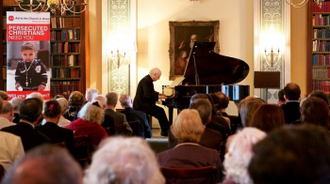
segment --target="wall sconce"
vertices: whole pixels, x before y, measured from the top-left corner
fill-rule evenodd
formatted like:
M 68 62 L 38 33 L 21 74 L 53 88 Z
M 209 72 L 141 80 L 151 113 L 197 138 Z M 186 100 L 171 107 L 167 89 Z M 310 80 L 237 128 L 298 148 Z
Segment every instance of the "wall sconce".
M 127 53 L 132 52 L 137 52 L 137 49 L 135 41 L 131 41 L 119 40 L 114 42 L 112 42 L 116 44 L 112 45 L 111 50 L 110 48 L 111 57 L 113 57 L 114 64 L 117 65 L 118 69 L 120 67 L 122 63 L 121 61 L 126 58 Z
M 88 5 L 87 0 L 82 0 L 84 1 L 80 4 L 77 4 L 77 0 L 34 0 L 38 2 L 38 5 L 34 4 L 33 5 L 33 0 L 29 0 L 29 4 L 25 4 L 30 8 L 28 9 L 26 9 L 22 7 L 21 3 L 25 2 L 23 1 L 25 0 L 15 0 L 18 4 L 21 10 L 22 9 L 24 11 L 28 11 L 33 12 L 37 11 L 38 12 L 44 11 L 48 11 L 48 9 L 51 9 L 51 12 L 54 13 L 56 12 L 56 9 L 61 9 L 59 10 L 63 13 L 66 11 L 68 11 L 72 13 L 81 13 L 85 11 L 87 6 Z M 75 11 L 75 7 L 78 5 L 82 5 L 84 7 L 83 10 L 79 11 Z
M 302 0 L 301 2 L 297 3 L 292 3 L 292 0 L 286 0 L 286 3 L 295 8 L 301 8 L 305 6 L 308 2 L 310 0 Z M 330 1 L 328 0 L 312 0 L 315 2 L 320 6 L 322 5 L 322 2 L 326 1 Z
M 272 67 L 278 63 L 280 58 L 280 51 L 279 47 L 276 54 L 273 50 L 273 47 L 271 47 L 271 51 L 267 53 L 267 49 L 265 49 L 265 58 L 267 63 L 270 64 L 271 68 Z
M 199 4 L 200 2 L 200 0 L 190 0 L 190 4 Z

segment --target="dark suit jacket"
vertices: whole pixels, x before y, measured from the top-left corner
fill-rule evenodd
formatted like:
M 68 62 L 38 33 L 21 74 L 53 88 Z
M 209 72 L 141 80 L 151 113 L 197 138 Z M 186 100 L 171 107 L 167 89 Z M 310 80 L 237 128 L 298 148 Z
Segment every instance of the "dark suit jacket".
M 204 133 L 203 133 L 201 138 L 199 144 L 208 148 L 215 149 L 220 152 L 221 145 L 222 141 L 222 134 L 217 131 L 213 130 L 209 128 L 205 128 Z
M 43 134 L 36 130 L 30 125 L 29 124 L 24 122 L 21 122 L 16 125 L 8 127 L 1 129 L 1 131 L 3 131 L 11 133 L 21 137 L 24 149 L 25 152 L 35 147 L 44 143 L 48 143 L 50 140 Z
M 132 131 L 133 132 L 131 128 L 127 122 L 125 115 L 121 113 L 115 112 L 114 110 L 110 109 L 105 109 L 105 115 L 111 116 L 113 118 L 114 124 L 115 126 L 120 125 L 126 124 L 126 128 L 125 135 L 132 135 Z
M 156 107 L 155 102 L 158 101 L 159 95 L 159 93 L 154 90 L 153 80 L 152 79 L 150 75 L 147 75 L 139 82 L 133 104 L 133 107 L 135 110 L 139 110 L 148 113 L 148 112 L 152 112 L 154 110 L 153 108 L 155 105 Z
M 65 128 L 58 127 L 55 123 L 50 122 L 46 122 L 43 126 L 36 127 L 36 131 L 37 130 L 45 135 L 49 138 L 51 143 L 60 143 L 64 141 L 66 146 L 71 153 L 73 153 L 74 149 L 74 138 L 73 131 Z
M 218 153 L 216 150 L 207 148 L 197 144 L 198 143 L 192 143 L 186 142 L 188 143 L 182 143 L 173 148 L 160 153 L 157 155 L 157 159 L 160 165 L 161 166 L 166 167 L 187 168 L 202 167 L 215 165 L 217 167 L 218 181 L 222 178 L 222 164 Z M 195 182 L 190 182 L 186 181 L 186 183 L 193 183 Z
M 228 115 L 226 112 L 221 112 L 222 116 L 227 117 L 230 119 L 231 127 L 231 133 L 235 133 L 237 129 L 237 128 L 242 127 L 240 120 L 241 119 L 237 116 Z
M 290 101 L 285 104 L 286 105 L 281 106 L 282 108 L 284 113 L 285 119 L 286 124 L 289 124 L 299 119 L 300 119 L 301 114 L 300 111 L 300 103 L 298 102 L 290 102 Z
M 141 129 L 141 137 L 146 138 L 151 138 L 152 136 L 152 132 L 148 122 L 146 114 L 140 111 L 137 111 L 130 107 L 126 107 L 123 111 L 119 112 L 125 114 L 127 121 L 134 121 L 138 120 L 140 121 Z
M 231 130 L 226 120 L 222 117 L 218 115 L 212 115 L 211 119 L 213 119 L 211 120 L 223 126 L 225 129 L 226 134 L 225 135 L 227 138 L 230 134 L 231 136 Z

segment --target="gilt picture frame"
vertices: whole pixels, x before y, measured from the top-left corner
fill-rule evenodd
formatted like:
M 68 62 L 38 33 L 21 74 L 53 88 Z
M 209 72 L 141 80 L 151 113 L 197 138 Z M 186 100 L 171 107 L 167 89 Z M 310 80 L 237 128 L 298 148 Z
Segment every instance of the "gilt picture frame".
M 169 53 L 170 61 L 170 72 L 169 79 L 174 80 L 178 77 L 183 76 L 186 65 L 190 56 L 190 51 L 194 41 L 209 42 L 217 42 L 214 48 L 214 52 L 220 53 L 219 33 L 220 21 L 215 21 L 169 21 L 170 37 Z

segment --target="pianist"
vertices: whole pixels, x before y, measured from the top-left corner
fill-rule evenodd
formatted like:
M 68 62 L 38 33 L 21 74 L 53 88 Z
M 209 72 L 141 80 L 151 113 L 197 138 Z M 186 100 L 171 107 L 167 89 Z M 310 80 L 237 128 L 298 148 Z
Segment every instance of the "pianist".
M 161 72 L 159 68 L 154 68 L 150 70 L 149 75 L 146 75 L 139 83 L 137 89 L 135 98 L 133 104 L 133 109 L 145 112 L 146 113 L 157 118 L 161 127 L 161 135 L 164 136 L 168 136 L 168 132 L 170 124 L 166 116 L 164 109 L 160 107 L 156 106 L 156 102 L 160 99 L 165 99 L 167 95 L 159 93 L 154 90 L 154 87 L 153 82 L 158 81 L 161 75 Z

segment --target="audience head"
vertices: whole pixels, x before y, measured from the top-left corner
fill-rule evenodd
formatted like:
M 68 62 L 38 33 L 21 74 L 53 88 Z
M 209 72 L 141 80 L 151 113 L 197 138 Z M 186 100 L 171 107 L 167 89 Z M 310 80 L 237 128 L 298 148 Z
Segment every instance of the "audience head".
M 285 104 L 286 102 L 284 95 L 286 95 L 284 93 L 284 89 L 282 89 L 278 91 L 278 95 L 279 105 Z
M 197 111 L 193 109 L 189 110 L 190 109 L 183 109 L 177 117 L 173 124 L 171 126 L 171 131 L 174 136 L 175 137 L 181 142 L 193 142 L 197 143 L 199 142 L 201 137 L 204 132 L 204 128 L 199 114 L 198 111 Z
M 217 92 L 216 94 L 219 98 L 220 102 L 219 100 L 219 109 L 226 109 L 228 107 L 229 103 L 229 98 L 226 94 L 221 92 Z
M 189 104 L 189 109 L 193 109 L 197 110 L 199 114 L 203 124 L 205 125 L 211 121 L 212 109 L 211 103 L 206 99 L 196 99 L 198 100 L 194 100 L 194 102 Z
M 41 106 L 42 108 L 44 104 L 44 100 L 42 94 L 38 92 L 34 92 L 30 94 L 25 98 L 27 99 L 36 98 L 41 102 Z
M 31 123 L 35 123 L 39 118 L 42 112 L 42 110 L 41 101 L 37 98 L 31 98 L 29 99 L 25 99 L 21 104 L 19 109 L 19 113 L 21 120 L 25 120 Z
M 98 95 L 94 97 L 93 101 L 98 101 L 102 104 L 102 108 L 105 109 L 107 104 L 107 98 L 103 95 Z
M 55 95 L 54 98 L 55 99 L 62 98 L 66 98 L 62 95 Z
M 252 157 L 253 153 L 252 152 L 252 148 L 254 145 L 265 137 L 266 137 L 266 133 L 256 128 L 251 127 L 247 127 L 235 134 L 232 139 L 229 146 L 228 151 L 225 155 L 224 165 L 226 173 L 227 173 L 226 177 L 232 179 L 235 183 L 239 183 L 244 184 L 252 183 L 248 173 L 248 166 Z
M 255 112 L 252 117 L 251 122 L 250 120 L 249 126 L 258 128 L 259 129 L 263 131 L 268 132 L 276 128 L 282 127 L 285 123 L 284 114 L 282 108 L 277 105 L 271 104 L 262 104 Z
M 320 125 L 328 129 L 329 125 L 329 108 L 325 101 L 323 99 L 316 97 L 308 97 L 303 103 L 301 107 L 301 116 L 302 122 L 307 123 L 315 124 L 316 125 Z
M 8 94 L 4 91 L 2 90 L 0 90 L 0 98 L 1 96 L 2 100 L 7 101 L 9 98 Z
M 317 97 L 323 99 L 327 104 L 329 107 L 329 98 L 327 94 L 322 91 L 318 90 L 314 90 L 316 91 L 312 91 L 312 93 L 308 96 L 311 97 Z
M 220 110 L 220 100 L 218 96 L 213 93 L 209 93 L 211 94 L 207 94 L 207 96 L 212 106 L 212 114 L 214 115 L 218 113 L 216 112 Z
M 132 107 L 132 102 L 131 98 L 128 94 L 124 94 L 122 95 L 121 95 L 119 100 L 121 104 L 121 105 L 123 108 L 128 107 Z
M 262 140 L 253 147 L 253 153 L 254 155 L 250 163 L 248 170 L 254 184 L 279 184 L 277 183 L 286 184 L 307 184 L 314 183 L 323 184 L 330 183 L 330 140 L 329 133 L 323 128 L 314 125 L 304 124 L 305 125 L 287 127 L 275 130 L 269 133 L 266 138 Z
M 284 87 L 284 91 L 285 97 L 287 100 L 299 100 L 301 95 L 301 91 L 299 85 L 298 85 L 294 83 L 289 83 Z
M 161 70 L 158 68 L 154 68 L 150 70 L 149 73 L 149 74 L 153 81 L 156 81 L 160 79 L 161 74 Z
M 166 183 L 161 173 L 157 162 L 155 154 L 148 145 L 145 140 L 135 137 L 130 138 L 116 137 L 112 137 L 101 142 L 100 147 L 93 156 L 91 167 L 86 172 L 84 179 L 84 184 L 108 184 L 112 183 L 121 184 L 161 184 Z
M 86 121 L 89 121 L 95 123 L 99 125 L 101 125 L 102 120 L 104 115 L 104 110 L 102 109 L 102 105 L 99 101 L 95 101 L 93 102 L 87 102 L 81 109 L 78 114 L 78 118 L 80 118 Z
M 12 104 L 10 102 L 6 101 L 2 101 L 2 109 L 0 115 L 1 116 L 8 119 L 11 122 L 13 120 L 14 114 L 14 108 Z
M 72 108 L 79 108 L 77 109 L 82 108 L 80 107 L 84 104 L 85 100 L 84 102 L 84 98 L 83 94 L 78 91 L 75 91 L 71 93 L 69 97 L 69 107 Z
M 118 96 L 116 92 L 108 92 L 106 95 L 107 101 L 107 105 L 110 106 L 116 106 L 118 100 Z
M 208 101 L 208 98 L 206 94 L 194 94 L 190 99 L 190 103 L 193 103 L 195 101 L 193 100 L 203 99 L 207 99 Z
M 46 144 L 35 148 L 29 151 L 26 155 L 21 158 L 10 168 L 8 172 L 3 179 L 2 184 L 13 184 L 17 183 L 24 184 L 46 184 L 80 184 L 82 180 L 82 171 L 80 167 L 67 151 L 67 150 L 62 147 L 51 145 Z
M 59 120 L 61 113 L 61 107 L 57 100 L 49 100 L 45 103 L 44 108 L 44 114 L 45 118 L 58 118 L 58 120 Z M 59 122 L 54 122 L 57 123 Z
M 86 95 L 85 93 L 86 101 L 92 102 L 92 101 L 98 94 L 98 90 L 94 88 L 89 88 L 87 89 L 86 90 Z
M 24 100 L 20 98 L 15 97 L 11 99 L 11 104 L 13 105 L 14 109 L 14 111 L 19 111 L 19 107 L 20 105 Z
M 238 107 L 242 123 L 243 127 L 248 126 L 249 126 L 250 121 L 257 108 L 265 103 L 262 99 L 249 96 L 250 97 L 247 97 L 239 103 Z
M 61 114 L 64 114 L 67 110 L 69 107 L 68 101 L 64 98 L 56 98 L 57 102 L 60 104 L 61 108 Z

